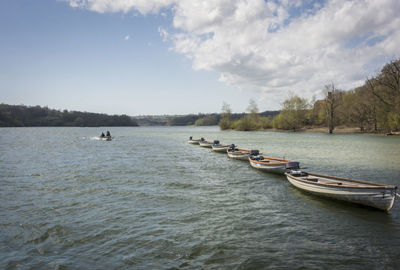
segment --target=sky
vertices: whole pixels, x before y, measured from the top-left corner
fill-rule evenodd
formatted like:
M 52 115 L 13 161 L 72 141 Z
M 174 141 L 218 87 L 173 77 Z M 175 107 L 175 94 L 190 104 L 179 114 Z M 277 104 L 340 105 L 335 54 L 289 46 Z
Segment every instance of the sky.
M 324 86 L 332 83 L 339 89 L 350 90 L 363 84 L 367 78 L 378 73 L 385 63 L 400 57 L 400 0 L 275 0 L 271 1 L 257 0 L 43 0 L 1 0 L 0 5 L 0 103 L 34 106 L 38 105 L 52 108 L 112 114 L 145 115 L 204 113 L 220 112 L 224 102 L 229 104 L 233 112 L 245 112 L 251 98 L 255 101 L 260 111 L 280 109 L 283 101 L 294 94 L 308 99 L 323 97 Z

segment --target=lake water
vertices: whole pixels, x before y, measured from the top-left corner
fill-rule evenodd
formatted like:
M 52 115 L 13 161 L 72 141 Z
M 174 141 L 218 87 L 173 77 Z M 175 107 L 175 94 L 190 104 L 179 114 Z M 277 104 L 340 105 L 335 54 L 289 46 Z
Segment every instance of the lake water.
M 282 176 L 264 173 L 251 168 L 248 163 L 229 159 L 226 154 L 213 153 L 208 149 L 187 143 L 188 136 L 218 139 L 223 143 L 234 143 L 240 147 L 256 149 L 271 156 L 297 160 L 310 171 L 400 186 L 400 138 L 370 135 L 333 135 L 314 133 L 293 133 L 221 131 L 216 127 L 140 127 L 132 128 L 0 128 L 0 269 L 400 269 L 400 200 L 389 213 L 309 195 L 295 188 Z M 115 138 L 112 142 L 97 140 L 93 137 L 108 129 Z

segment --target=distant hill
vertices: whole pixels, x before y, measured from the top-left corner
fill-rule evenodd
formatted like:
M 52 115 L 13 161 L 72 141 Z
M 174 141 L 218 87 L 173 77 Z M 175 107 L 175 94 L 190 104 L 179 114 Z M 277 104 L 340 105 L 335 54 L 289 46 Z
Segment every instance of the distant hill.
M 34 106 L 14 105 L 0 104 L 0 127 L 21 127 L 44 126 L 73 126 L 86 127 L 109 126 L 138 126 L 138 124 L 127 115 L 112 115 L 74 111 L 66 111 L 68 110 L 61 111 L 47 108 L 47 107 Z

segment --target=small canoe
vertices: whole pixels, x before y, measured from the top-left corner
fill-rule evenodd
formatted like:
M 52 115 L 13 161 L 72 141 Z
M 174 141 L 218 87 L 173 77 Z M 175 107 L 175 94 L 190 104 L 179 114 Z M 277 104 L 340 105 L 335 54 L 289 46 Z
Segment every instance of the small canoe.
M 268 172 L 280 174 L 284 174 L 289 168 L 296 169 L 298 169 L 299 165 L 299 163 L 290 161 L 291 160 L 276 158 L 268 157 L 261 155 L 256 156 L 250 155 L 248 159 L 252 167 L 263 171 Z
M 302 190 L 321 196 L 335 199 L 363 205 L 385 211 L 389 211 L 393 206 L 395 200 L 397 187 L 391 185 L 379 184 L 365 181 L 349 179 L 312 173 L 308 173 L 297 170 L 298 171 L 287 171 L 285 174 L 289 182 L 296 187 Z
M 228 149 L 230 146 L 231 145 L 222 144 L 217 140 L 215 140 L 212 146 L 212 150 L 216 152 L 225 153 L 226 153 Z

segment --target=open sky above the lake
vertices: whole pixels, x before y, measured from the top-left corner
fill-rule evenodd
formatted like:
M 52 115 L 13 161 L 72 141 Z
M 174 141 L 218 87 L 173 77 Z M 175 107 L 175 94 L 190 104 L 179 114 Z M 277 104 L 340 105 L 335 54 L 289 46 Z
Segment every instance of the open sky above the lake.
M 229 103 L 234 112 L 245 112 L 250 99 L 254 99 L 261 111 L 279 109 L 283 100 L 294 94 L 310 99 L 314 96 L 321 99 L 324 85 L 334 83 L 336 87 L 346 90 L 362 85 L 367 77 L 375 75 L 388 62 L 400 56 L 400 0 L 362 0 L 358 1 L 332 0 L 323 1 L 303 0 L 296 1 L 284 0 L 265 1 L 261 0 L 211 0 L 207 1 L 171 0 L 1 0 L 0 8 L 0 102 L 10 104 L 39 105 L 52 108 L 116 114 L 140 115 L 147 114 L 175 114 L 220 112 L 223 102 Z

